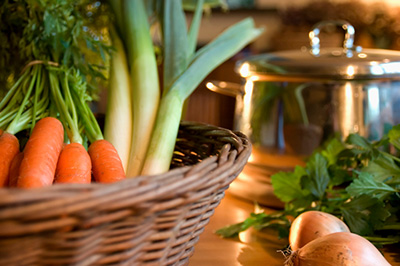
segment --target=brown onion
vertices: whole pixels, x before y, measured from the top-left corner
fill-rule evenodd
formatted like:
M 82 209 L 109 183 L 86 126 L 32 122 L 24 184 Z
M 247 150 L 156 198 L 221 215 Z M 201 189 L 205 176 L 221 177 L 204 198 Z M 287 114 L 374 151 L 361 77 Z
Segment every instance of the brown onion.
M 291 254 L 285 263 L 286 266 L 379 266 L 390 266 L 390 265 L 380 252 L 374 245 L 364 238 L 355 234 L 347 232 L 337 232 L 315 239 Z
M 336 217 L 330 214 L 324 212 L 316 211 L 308 211 L 301 214 L 293 221 L 290 229 L 289 240 L 290 246 L 293 252 L 305 245 L 309 242 L 315 239 L 332 233 L 339 232 L 351 232 L 347 226 L 343 221 Z

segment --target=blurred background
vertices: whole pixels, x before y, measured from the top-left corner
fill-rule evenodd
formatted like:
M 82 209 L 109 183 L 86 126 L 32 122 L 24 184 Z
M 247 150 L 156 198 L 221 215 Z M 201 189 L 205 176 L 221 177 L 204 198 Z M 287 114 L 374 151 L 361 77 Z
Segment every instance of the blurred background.
M 205 85 L 208 80 L 218 80 L 234 82 L 239 84 L 241 81 L 239 76 L 234 70 L 236 61 L 250 55 L 285 50 L 295 50 L 310 46 L 308 34 L 314 24 L 324 20 L 346 20 L 355 27 L 355 45 L 365 48 L 376 48 L 396 50 L 400 50 L 400 1 L 396 0 L 304 0 L 226 0 L 228 10 L 220 9 L 214 10 L 204 17 L 199 37 L 199 46 L 209 41 L 230 25 L 248 16 L 253 17 L 257 25 L 265 29 L 264 34 L 256 41 L 212 72 L 192 95 L 184 119 L 187 120 L 203 122 L 232 129 L 234 117 L 235 98 L 216 93 L 207 89 Z M 330 47 L 341 47 L 343 40 L 343 31 L 320 33 L 321 46 Z

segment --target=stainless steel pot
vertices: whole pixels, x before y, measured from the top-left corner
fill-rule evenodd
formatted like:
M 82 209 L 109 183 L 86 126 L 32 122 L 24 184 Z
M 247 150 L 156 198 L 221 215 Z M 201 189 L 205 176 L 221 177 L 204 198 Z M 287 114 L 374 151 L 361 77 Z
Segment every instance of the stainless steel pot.
M 351 133 L 357 133 L 371 140 L 379 139 L 394 125 L 400 123 L 400 52 L 375 49 L 365 49 L 353 45 L 355 32 L 353 26 L 344 21 L 325 21 L 318 24 L 309 32 L 310 48 L 257 55 L 238 62 L 235 70 L 242 77 L 243 85 L 214 81 L 207 84 L 208 89 L 224 94 L 236 97 L 234 127 L 247 135 L 253 143 L 253 152 L 248 165 L 245 169 L 244 174 L 252 167 L 258 174 L 251 173 L 252 183 L 249 189 L 253 192 L 259 184 L 252 182 L 260 176 L 259 180 L 275 171 L 288 169 L 301 162 L 301 158 L 308 155 L 324 141 L 336 133 L 345 138 Z M 332 24 L 340 27 L 345 31 L 343 47 L 321 48 L 319 34 L 325 27 Z M 252 198 L 259 201 L 263 200 Z
M 241 86 L 224 82 L 208 82 L 207 87 L 212 90 L 236 97 L 235 129 L 242 131 L 250 137 L 255 146 L 273 152 L 307 155 L 327 138 L 338 132 L 344 139 L 351 133 L 357 133 L 372 140 L 380 138 L 391 126 L 400 122 L 400 52 L 375 49 L 365 49 L 353 46 L 354 36 L 354 29 L 349 23 L 342 21 L 327 21 L 317 24 L 309 33 L 311 48 L 257 55 L 238 62 L 236 70 L 244 80 Z M 344 46 L 337 48 L 320 48 L 319 34 L 321 29 L 331 24 L 340 25 L 345 31 Z

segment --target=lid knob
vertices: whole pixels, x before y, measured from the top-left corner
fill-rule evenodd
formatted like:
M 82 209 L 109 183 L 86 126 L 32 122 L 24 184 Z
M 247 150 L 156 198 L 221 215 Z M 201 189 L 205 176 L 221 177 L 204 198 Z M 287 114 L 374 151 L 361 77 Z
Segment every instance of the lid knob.
M 332 21 L 323 21 L 318 23 L 314 25 L 312 29 L 309 33 L 309 36 L 311 48 L 311 53 L 315 56 L 319 56 L 320 52 L 320 43 L 319 34 L 322 28 L 330 25 L 339 26 L 345 31 L 343 46 L 344 51 L 347 56 L 351 57 L 352 55 L 354 40 L 355 29 L 351 24 L 346 21 L 342 20 L 336 20 Z

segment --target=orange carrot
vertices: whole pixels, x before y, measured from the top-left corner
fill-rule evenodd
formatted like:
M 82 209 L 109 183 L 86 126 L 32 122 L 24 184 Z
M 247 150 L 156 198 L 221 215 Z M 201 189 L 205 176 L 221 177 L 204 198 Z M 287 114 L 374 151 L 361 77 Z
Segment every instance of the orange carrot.
M 88 150 L 92 163 L 92 170 L 94 178 L 97 182 L 104 183 L 111 183 L 119 181 L 125 178 L 125 174 L 121 160 L 116 150 L 112 144 L 104 139 L 99 139 L 101 140 L 97 140 L 90 145 Z
M 23 159 L 24 154 L 23 152 L 19 152 L 14 158 L 11 163 L 9 171 L 9 181 L 8 186 L 11 187 L 17 187 L 18 178 L 19 174 L 19 171 L 22 159 Z
M 19 152 L 19 141 L 14 135 L 7 132 L 3 132 L 3 133 L 0 137 L 0 187 L 4 187 L 8 185 L 9 171 L 11 163 L 13 159 Z
M 91 183 L 91 160 L 88 153 L 82 144 L 78 143 L 70 143 L 63 148 L 59 157 L 56 170 L 55 179 L 55 183 Z
M 24 153 L 24 157 L 21 163 L 19 177 L 17 186 L 21 188 L 33 188 L 47 186 L 51 185 L 53 182 L 58 159 L 63 146 L 64 134 L 64 130 L 60 121 L 55 118 L 50 117 L 46 117 L 37 122 L 25 147 Z
M 1 129 L 0 130 L 0 137 L 2 135 L 4 131 Z

